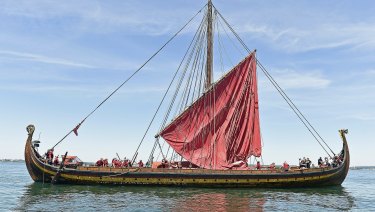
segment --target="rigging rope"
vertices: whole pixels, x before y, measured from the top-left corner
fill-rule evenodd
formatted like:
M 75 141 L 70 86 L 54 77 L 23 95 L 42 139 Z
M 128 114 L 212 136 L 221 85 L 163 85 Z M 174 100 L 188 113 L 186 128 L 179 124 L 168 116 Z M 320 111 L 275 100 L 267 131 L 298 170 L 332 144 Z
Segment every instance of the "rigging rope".
M 305 117 L 297 107 L 283 90 L 273 78 L 260 62 L 257 58 L 256 60 L 258 65 L 266 76 L 284 99 L 286 101 L 293 111 L 313 136 L 315 139 L 328 155 L 328 156 L 332 158 L 331 156 L 321 143 L 317 137 L 318 136 L 323 143 L 327 146 L 334 156 L 335 154 L 333 151 L 324 140 L 311 124 Z M 241 44 L 246 50 L 249 54 L 251 52 L 249 48 L 247 46 L 239 36 L 229 24 L 226 20 L 216 8 L 215 9 L 221 18 L 228 27 L 232 32 Z
M 203 20 L 205 19 L 206 15 L 205 15 L 200 24 L 197 31 L 190 44 L 188 49 L 185 54 L 185 55 L 178 68 L 178 70 L 180 69 L 184 62 L 186 57 L 189 52 L 192 45 L 193 45 L 193 47 L 188 57 L 187 58 L 186 63 L 183 69 L 183 71 L 178 82 L 176 86 L 176 89 L 168 108 L 167 112 L 161 125 L 159 129 L 159 132 L 161 132 L 168 120 L 169 116 L 179 92 L 182 84 L 187 72 L 195 52 L 201 48 L 199 48 L 203 35 L 204 37 L 204 30 L 205 23 Z M 179 104 L 182 105 L 183 99 L 182 97 Z M 161 147 L 163 148 L 165 143 L 165 139 Z M 187 93 L 185 89 L 183 93 Z M 158 156 L 157 159 L 160 155 L 160 152 Z M 183 110 L 183 108 L 180 109 Z
M 171 111 L 175 103 L 175 101 L 180 92 L 180 89 L 183 82 L 185 80 L 184 84 L 184 88 L 181 94 L 181 98 L 178 103 L 176 109 L 176 115 L 181 113 L 185 110 L 187 105 L 193 103 L 195 95 L 199 96 L 201 89 L 203 85 L 199 79 L 202 79 L 198 76 L 202 76 L 204 64 L 204 60 L 203 59 L 206 53 L 205 51 L 202 51 L 202 47 L 206 44 L 204 39 L 206 35 L 206 24 L 207 12 L 202 20 L 200 25 L 197 30 L 198 34 L 197 38 L 195 41 L 194 46 L 190 52 L 189 56 L 185 63 L 184 70 L 182 74 L 178 84 L 176 86 L 176 90 L 174 94 L 170 104 L 168 110 L 160 127 L 160 132 L 164 127 L 169 117 Z M 189 69 L 190 72 L 185 79 L 186 74 Z M 169 153 L 170 145 L 167 152 L 167 156 Z M 200 82 L 197 89 L 198 80 Z M 165 142 L 164 140 L 163 145 L 164 147 Z M 195 92 L 199 89 L 198 93 Z M 196 123 L 195 126 L 199 126 Z M 188 68 L 191 66 L 191 69 Z M 158 156 L 159 158 L 160 152 Z
M 180 70 L 180 68 L 188 53 L 198 33 L 197 31 L 191 42 L 189 45 L 188 49 L 183 57 L 183 58 L 172 79 L 161 101 L 155 113 L 148 126 L 146 131 L 143 136 L 137 148 L 132 160 L 132 163 L 134 163 L 138 151 L 146 136 L 155 118 L 161 107 L 161 106 L 165 99 L 177 75 Z M 162 154 L 162 147 L 158 141 L 158 138 L 156 138 L 159 146 Z M 164 155 L 163 158 L 165 159 Z
M 138 73 L 141 69 L 159 53 L 166 46 L 184 29 L 185 29 L 187 25 L 189 25 L 192 20 L 205 8 L 207 4 L 206 4 L 191 18 L 189 20 L 183 27 L 179 30 L 160 48 L 148 59 L 130 76 L 122 83 L 109 95 L 93 110 L 73 129 L 67 133 L 64 137 L 53 146 L 52 149 L 54 148 L 64 140 L 73 132 L 76 134 L 79 127 L 83 124 L 85 120 L 89 117 L 100 107 L 114 94 L 126 83 Z
M 291 105 L 294 104 L 290 102 L 291 100 L 286 96 L 285 95 L 285 94 L 274 80 L 269 74 L 266 69 L 262 66 L 262 64 L 258 62 L 259 66 L 263 72 L 264 72 L 266 76 L 271 82 L 278 91 L 282 96 L 287 103 L 292 109 L 293 111 L 304 125 L 323 149 L 327 154 L 331 158 L 332 158 L 331 156 L 321 143 L 316 136 L 307 125 L 301 116 L 297 113 L 296 109 Z M 333 154 L 334 154 L 332 150 L 331 150 Z M 289 99 L 289 101 L 287 100 Z

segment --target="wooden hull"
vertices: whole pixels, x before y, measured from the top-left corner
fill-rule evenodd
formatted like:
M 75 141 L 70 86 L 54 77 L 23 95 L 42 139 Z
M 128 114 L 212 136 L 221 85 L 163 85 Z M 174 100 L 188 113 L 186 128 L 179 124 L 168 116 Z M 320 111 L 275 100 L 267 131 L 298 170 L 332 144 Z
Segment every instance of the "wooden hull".
M 311 187 L 340 185 L 345 179 L 349 169 L 350 157 L 348 148 L 344 133 L 341 132 L 343 139 L 344 162 L 337 168 L 318 168 L 283 172 L 279 170 L 218 170 L 196 169 L 175 169 L 133 168 L 129 169 L 125 168 L 93 167 L 80 167 L 76 169 L 65 168 L 60 170 L 59 177 L 55 178 L 56 183 L 83 184 L 105 184 L 128 185 L 144 185 L 167 186 L 188 186 L 211 187 L 270 187 L 274 188 L 303 187 Z M 30 175 L 35 182 L 51 182 L 54 177 L 59 170 L 59 167 L 51 166 L 43 162 L 40 158 L 39 154 L 32 145 L 32 133 L 29 134 L 25 147 L 25 162 Z

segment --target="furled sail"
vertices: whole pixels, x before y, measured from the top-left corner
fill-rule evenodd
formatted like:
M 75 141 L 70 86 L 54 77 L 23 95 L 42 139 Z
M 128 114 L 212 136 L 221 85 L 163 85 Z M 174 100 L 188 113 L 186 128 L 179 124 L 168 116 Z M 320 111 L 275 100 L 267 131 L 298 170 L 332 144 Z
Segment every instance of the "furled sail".
M 259 157 L 261 154 L 261 144 L 259 118 L 258 103 L 258 98 L 255 51 L 247 57 L 216 83 L 187 109 L 168 125 L 160 134 L 176 152 L 190 162 L 203 168 L 214 169 L 224 169 L 231 166 L 232 163 L 240 161 L 246 161 L 251 155 Z

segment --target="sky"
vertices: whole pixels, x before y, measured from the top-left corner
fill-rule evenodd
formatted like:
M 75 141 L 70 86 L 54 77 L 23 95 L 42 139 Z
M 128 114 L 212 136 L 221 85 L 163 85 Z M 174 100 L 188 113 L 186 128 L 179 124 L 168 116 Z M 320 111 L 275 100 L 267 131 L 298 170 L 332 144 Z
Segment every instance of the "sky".
M 63 1 L 59 2 L 38 0 L 34 1 L 22 1 L 2 0 L 0 7 L 0 158 L 22 159 L 27 134 L 25 128 L 29 123 L 37 126 L 33 138 L 41 141 L 41 153 L 51 147 L 73 128 L 110 93 L 137 69 L 194 15 L 205 5 L 205 1 L 160 0 L 156 1 Z M 359 4 L 352 1 L 288 1 L 216 0 L 212 2 L 250 49 L 257 49 L 257 57 L 335 152 L 341 151 L 342 143 L 338 133 L 338 129 L 349 129 L 348 139 L 352 166 L 375 165 L 373 154 L 375 143 L 372 133 L 375 128 L 375 1 L 363 1 Z M 95 161 L 101 157 L 112 158 L 118 153 L 121 157 L 132 157 L 191 39 L 202 17 L 201 12 L 186 29 L 86 121 L 79 130 L 79 136 L 71 135 L 55 149 L 55 153 L 62 154 L 68 151 L 70 155 L 76 155 L 85 161 Z M 263 150 L 262 158 L 265 164 L 275 162 L 280 165 L 285 160 L 292 164 L 297 164 L 300 157 L 309 157 L 316 163 L 317 157 L 326 155 L 319 145 L 298 120 L 262 73 L 259 71 L 259 97 Z M 214 57 L 214 77 L 218 78 L 240 61 L 243 54 L 231 45 L 226 62 Z M 138 158 L 147 160 L 164 111 L 163 107 L 140 148 Z M 215 52 L 219 51 L 216 41 Z

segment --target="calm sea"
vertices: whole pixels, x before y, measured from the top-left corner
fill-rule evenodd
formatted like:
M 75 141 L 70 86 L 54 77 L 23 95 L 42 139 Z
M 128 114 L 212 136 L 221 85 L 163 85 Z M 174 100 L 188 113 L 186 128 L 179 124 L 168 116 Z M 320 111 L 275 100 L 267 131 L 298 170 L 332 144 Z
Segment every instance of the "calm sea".
M 348 177 L 342 186 L 336 187 L 308 189 L 210 189 L 167 187 L 158 188 L 154 187 L 97 186 L 83 186 L 53 185 L 33 182 L 28 174 L 24 162 L 0 162 L 0 211 L 23 211 L 27 210 L 40 211 L 148 211 L 266 211 L 375 211 L 375 169 L 358 169 L 350 170 Z

